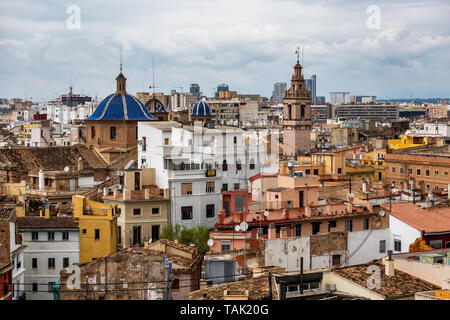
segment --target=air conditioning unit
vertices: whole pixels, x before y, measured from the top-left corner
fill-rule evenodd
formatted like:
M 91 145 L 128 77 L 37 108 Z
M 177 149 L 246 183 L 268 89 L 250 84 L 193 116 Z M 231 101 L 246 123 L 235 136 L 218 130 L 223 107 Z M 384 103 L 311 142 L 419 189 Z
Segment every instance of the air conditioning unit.
M 327 291 L 336 291 L 336 287 L 334 283 L 326 283 L 326 286 L 325 287 Z

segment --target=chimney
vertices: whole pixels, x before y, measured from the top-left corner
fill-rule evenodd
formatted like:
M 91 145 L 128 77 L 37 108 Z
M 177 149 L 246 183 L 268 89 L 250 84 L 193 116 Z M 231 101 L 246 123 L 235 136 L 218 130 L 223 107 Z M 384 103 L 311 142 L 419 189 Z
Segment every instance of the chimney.
M 280 238 L 288 238 L 287 232 L 287 228 L 285 227 L 281 227 L 280 230 Z
M 287 209 L 283 209 L 282 217 L 285 219 L 289 219 L 289 210 Z
M 306 208 L 305 206 L 305 214 L 307 217 L 311 217 L 311 207 L 307 206 Z
M 169 194 L 169 189 L 164 189 L 164 199 L 169 199 L 170 195 L 169 196 L 170 192 Z
M 274 239 L 276 239 L 276 231 L 275 224 L 271 223 L 269 225 L 268 234 L 268 238 L 269 240 Z
M 352 203 L 346 203 L 346 212 L 348 213 L 352 213 L 353 211 L 353 207 Z
M 42 169 L 40 169 L 39 172 L 38 180 L 39 186 L 39 191 L 43 191 L 44 189 L 44 174 Z
M 241 211 L 239 212 L 237 212 L 237 216 L 240 223 L 244 221 L 243 214 L 243 212 Z
M 129 190 L 125 188 L 124 187 L 123 194 L 123 200 L 131 200 L 131 190 Z
M 114 198 L 117 198 L 118 196 L 118 191 L 119 190 L 115 189 L 114 188 L 113 193 Z
M 392 258 L 392 250 L 388 250 L 388 258 L 389 259 L 385 260 L 385 274 L 390 277 L 394 276 L 395 272 L 394 265 L 394 261 Z
M 347 200 L 349 203 L 353 203 L 353 194 L 348 193 L 347 196 Z
M 224 223 L 225 213 L 225 209 L 222 209 L 218 214 L 218 224 L 221 225 Z
M 330 216 L 332 215 L 332 207 L 329 203 L 326 207 L 326 214 Z
M 105 187 L 103 189 L 103 197 L 109 196 L 108 195 L 109 191 L 108 193 L 108 189 L 109 188 Z
M 150 198 L 150 190 L 149 189 L 145 189 L 145 200 L 149 200 Z
M 364 179 L 362 185 L 362 190 L 365 194 L 367 191 L 367 183 Z
M 84 166 L 82 157 L 79 157 L 78 160 L 78 164 L 77 162 L 78 166 L 78 171 L 80 171 L 84 170 Z

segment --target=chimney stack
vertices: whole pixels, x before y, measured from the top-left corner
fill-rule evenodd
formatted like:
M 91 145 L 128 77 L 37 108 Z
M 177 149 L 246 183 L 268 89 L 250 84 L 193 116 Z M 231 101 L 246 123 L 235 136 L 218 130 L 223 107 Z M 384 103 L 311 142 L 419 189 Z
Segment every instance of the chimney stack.
M 346 203 L 346 212 L 348 213 L 352 213 L 353 211 L 353 207 L 352 203 Z
M 305 214 L 307 217 L 311 217 L 311 207 L 307 206 L 306 208 L 305 206 Z
M 218 214 L 218 224 L 221 225 L 224 223 L 225 213 L 225 209 L 222 209 Z
M 113 194 L 114 198 L 118 197 L 118 190 L 116 188 L 113 190 Z
M 283 209 L 282 217 L 285 219 L 289 219 L 289 210 L 287 209 Z
M 78 160 L 78 171 L 80 171 L 84 170 L 84 166 L 82 157 L 79 157 Z
M 394 265 L 394 261 L 392 258 L 392 250 L 388 250 L 388 258 L 389 259 L 385 260 L 385 274 L 390 277 L 394 276 L 395 272 Z
M 108 196 L 108 189 L 109 188 L 105 187 L 103 189 L 103 197 L 104 197 Z
M 169 197 L 170 192 L 169 194 L 169 189 L 164 189 L 164 199 L 169 199 L 170 195 Z
M 326 213 L 329 217 L 330 216 L 332 215 L 332 207 L 329 203 L 326 207 Z
M 39 172 L 38 180 L 39 186 L 39 191 L 43 191 L 44 189 L 44 174 L 42 169 L 40 169 Z
M 269 225 L 268 234 L 268 238 L 269 240 L 274 239 L 276 239 L 276 231 L 275 224 L 271 223 Z
M 149 200 L 150 198 L 150 190 L 149 189 L 145 189 L 144 193 L 145 191 L 145 200 Z
M 123 200 L 131 200 L 131 190 L 129 190 L 125 188 L 124 187 L 123 194 Z

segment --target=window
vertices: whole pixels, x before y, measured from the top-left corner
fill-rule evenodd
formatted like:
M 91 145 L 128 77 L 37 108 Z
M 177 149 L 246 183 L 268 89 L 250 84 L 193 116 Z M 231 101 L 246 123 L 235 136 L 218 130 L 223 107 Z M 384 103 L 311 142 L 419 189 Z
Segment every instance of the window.
M 394 167 L 392 167 L 391 171 L 392 169 L 392 173 L 395 173 L 396 172 L 396 168 Z
M 416 172 L 417 175 L 420 175 L 421 174 L 421 170 L 419 169 L 417 169 Z
M 436 179 L 437 178 L 439 177 L 439 171 L 437 170 L 435 170 L 434 174 Z
M 237 137 L 236 136 L 232 137 L 234 138 L 234 144 L 238 143 L 237 142 Z
M 118 228 L 117 233 L 118 244 L 121 244 L 122 243 L 121 238 L 121 226 L 116 227 Z
M 223 251 L 227 251 L 231 250 L 231 240 L 221 240 L 221 250 Z
M 215 182 L 213 181 L 209 181 L 211 182 L 206 182 L 206 192 L 209 193 L 214 193 L 215 186 Z
M 347 220 L 345 223 L 345 230 L 349 232 L 352 232 L 352 220 Z
M 244 196 L 242 195 L 236 195 L 235 198 L 235 211 L 238 212 L 243 212 L 244 210 Z
M 179 280 L 180 279 L 176 278 L 174 279 L 173 280 L 172 285 L 172 289 L 174 290 L 178 290 L 179 288 Z
M 116 128 L 117 127 L 113 126 L 111 127 L 110 128 L 110 140 L 115 140 L 116 138 Z
M 341 263 L 341 255 L 339 254 L 333 254 L 332 257 L 332 266 L 339 266 Z
M 52 231 L 48 232 L 48 241 L 52 241 L 56 239 L 54 237 L 54 233 L 55 232 Z
M 400 167 L 400 173 L 403 174 L 404 172 L 404 168 Z
M 164 140 L 164 144 L 167 145 L 169 145 L 169 138 L 165 138 Z
M 181 186 L 181 195 L 192 195 L 192 183 L 182 183 Z
M 159 214 L 159 207 L 157 208 L 152 208 L 152 214 Z
M 313 222 L 312 225 L 312 231 L 313 235 L 314 235 L 320 232 L 320 224 L 322 223 L 318 222 Z
M 226 160 L 223 160 L 222 169 L 222 171 L 227 171 L 227 164 Z
M 241 164 L 240 160 L 237 160 L 236 163 L 236 171 L 240 171 L 241 169 Z
M 256 169 L 255 168 L 255 164 L 253 159 L 250 160 L 250 165 L 249 166 L 250 170 Z
M 37 269 L 37 258 L 32 258 L 32 269 Z
M 133 214 L 134 216 L 139 215 L 141 215 L 141 209 L 139 208 L 134 208 L 133 210 Z
M 38 236 L 39 233 L 35 231 L 33 231 L 32 234 L 32 240 L 37 241 L 39 237 Z
M 445 171 L 444 174 L 444 178 L 447 179 L 448 179 L 448 172 Z
M 48 269 L 55 269 L 55 258 L 48 258 Z
M 84 234 L 86 234 L 87 230 L 86 232 L 86 229 L 83 229 L 82 232 Z
M 21 268 L 21 263 L 20 258 L 18 255 L 16 262 L 16 268 L 19 269 Z
M 63 260 L 63 268 L 67 268 L 69 265 L 69 259 L 68 257 L 64 257 Z
M 297 224 L 295 227 L 295 235 L 297 236 L 301 236 L 301 229 L 302 225 L 301 224 Z
M 228 191 L 228 184 L 223 184 L 222 187 L 222 191 Z
M 336 220 L 332 220 L 328 222 L 328 232 L 332 231 L 331 230 L 331 228 L 335 228 L 336 226 Z
M 95 229 L 95 240 L 100 240 L 100 229 Z
M 160 229 L 160 225 L 152 225 L 152 241 L 157 241 L 159 238 Z
M 240 186 L 239 183 L 235 183 L 234 186 L 234 190 L 239 190 Z
M 54 288 L 53 287 L 55 284 L 55 282 L 48 282 L 48 292 L 53 292 Z
M 38 284 L 36 283 L 32 283 L 32 290 L 33 292 L 37 292 L 38 290 Z
M 401 240 L 395 239 L 394 242 L 394 250 L 397 251 L 401 251 Z
M 381 253 L 385 253 L 386 251 L 386 240 L 381 240 L 379 243 L 379 252 Z
M 368 230 L 369 228 L 369 219 L 365 218 L 367 219 L 364 219 L 364 225 L 363 226 L 364 230 Z
M 427 177 L 430 176 L 430 171 L 428 170 L 426 170 L 426 175 Z
M 193 217 L 192 206 L 188 206 L 184 207 L 181 207 L 182 216 L 182 220 L 188 220 L 193 219 Z
M 210 204 L 206 205 L 206 217 L 209 218 L 213 218 L 215 215 L 215 211 L 214 204 Z
M 314 171 L 314 175 L 319 175 L 319 170 L 318 169 L 314 169 L 313 173 Z
M 94 139 L 95 137 L 95 127 L 91 127 L 91 139 Z
M 67 231 L 63 231 L 62 234 L 62 239 L 65 240 L 69 240 L 69 232 Z
M 338 174 L 341 174 L 342 172 L 342 168 L 338 168 Z
M 306 169 L 306 172 L 305 172 L 308 176 L 310 173 L 310 169 Z
M 435 249 L 441 249 L 442 247 L 442 240 L 434 240 L 430 241 L 430 247 L 434 248 Z

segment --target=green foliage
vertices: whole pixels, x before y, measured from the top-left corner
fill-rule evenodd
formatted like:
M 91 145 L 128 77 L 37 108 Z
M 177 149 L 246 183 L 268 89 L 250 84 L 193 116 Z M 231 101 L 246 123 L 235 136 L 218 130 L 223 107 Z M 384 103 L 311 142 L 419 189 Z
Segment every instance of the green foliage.
M 173 240 L 177 238 L 180 243 L 187 245 L 193 243 L 197 246 L 200 253 L 204 254 L 209 251 L 209 247 L 207 243 L 210 237 L 210 233 L 211 229 L 205 226 L 198 226 L 189 229 L 185 227 L 182 228 L 179 224 L 174 226 L 170 225 L 162 229 L 161 238 L 166 239 Z

